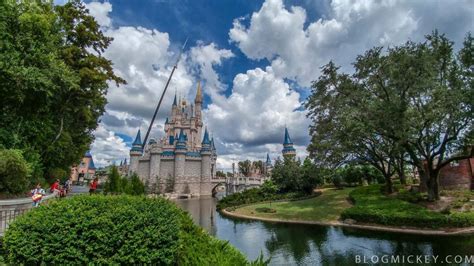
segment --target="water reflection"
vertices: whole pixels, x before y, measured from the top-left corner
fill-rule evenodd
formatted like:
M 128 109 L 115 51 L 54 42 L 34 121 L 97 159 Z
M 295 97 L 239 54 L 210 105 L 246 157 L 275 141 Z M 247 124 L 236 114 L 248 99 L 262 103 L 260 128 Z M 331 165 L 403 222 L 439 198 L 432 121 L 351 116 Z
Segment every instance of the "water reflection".
M 437 237 L 419 236 L 358 230 L 333 227 L 272 223 L 230 218 L 224 217 L 215 211 L 215 198 L 180 200 L 176 202 L 191 214 L 195 222 L 220 239 L 226 240 L 239 249 L 251 260 L 256 259 L 262 252 L 266 258 L 271 258 L 271 265 L 355 265 L 355 256 L 390 255 L 394 254 L 403 255 L 438 255 L 442 257 L 449 255 L 472 255 L 474 250 L 474 237 Z

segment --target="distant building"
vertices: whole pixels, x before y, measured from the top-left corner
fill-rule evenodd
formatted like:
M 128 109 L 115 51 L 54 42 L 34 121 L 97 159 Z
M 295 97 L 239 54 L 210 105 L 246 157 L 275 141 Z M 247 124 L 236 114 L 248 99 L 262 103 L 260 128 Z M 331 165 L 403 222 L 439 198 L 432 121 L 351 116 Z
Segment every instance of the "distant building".
M 467 189 L 474 190 L 474 172 L 473 168 L 474 162 L 474 158 L 470 158 L 452 162 L 442 168 L 439 173 L 439 178 L 440 186 L 444 189 Z
M 80 182 L 89 181 L 93 179 L 95 177 L 96 169 L 92 156 L 90 152 L 91 151 L 87 151 L 81 161 L 79 165 L 74 165 L 71 167 L 71 171 L 70 175 L 72 179 L 73 182 Z

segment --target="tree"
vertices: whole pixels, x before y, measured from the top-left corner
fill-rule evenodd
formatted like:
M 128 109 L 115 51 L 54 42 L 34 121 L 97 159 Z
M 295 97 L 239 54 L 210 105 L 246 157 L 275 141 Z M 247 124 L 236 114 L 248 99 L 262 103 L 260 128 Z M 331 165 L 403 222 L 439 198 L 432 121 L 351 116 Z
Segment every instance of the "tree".
M 239 161 L 238 164 L 239 172 L 243 174 L 244 176 L 248 176 L 250 173 L 251 166 L 251 162 L 250 160 L 246 160 L 244 161 Z
M 121 177 L 118 171 L 118 168 L 114 165 L 112 165 L 109 171 L 109 174 L 104 188 L 106 193 L 110 193 L 114 194 L 122 192 L 121 191 Z
M 130 194 L 133 195 L 141 195 L 145 194 L 145 186 L 136 173 L 133 173 L 130 179 Z
M 69 2 L 62 6 L 54 6 L 52 1 L 28 1 L 7 1 L 0 6 L 0 37 L 2 41 L 2 48 L 0 52 L 0 113 L 0 144 L 6 148 L 22 149 L 26 159 L 39 157 L 44 173 L 48 173 L 53 169 L 61 169 L 68 171 L 72 164 L 78 162 L 93 140 L 93 131 L 97 126 L 98 120 L 104 111 L 106 100 L 105 96 L 109 81 L 114 81 L 118 85 L 126 82 L 112 72 L 112 63 L 101 55 L 112 39 L 103 35 L 97 23 L 84 7 L 84 4 L 77 0 Z
M 274 167 L 272 171 L 272 179 L 274 183 L 278 186 L 280 192 L 302 191 L 301 177 L 302 173 L 300 165 L 301 163 L 300 161 L 286 156 L 282 162 L 279 157 L 276 159 Z
M 174 191 L 175 182 L 175 178 L 171 175 L 169 174 L 166 180 L 165 188 L 165 192 L 168 193 L 170 193 Z
M 312 193 L 313 189 L 319 185 L 323 184 L 322 176 L 319 175 L 319 172 L 317 168 L 309 158 L 307 156 L 303 162 L 302 166 L 301 167 L 301 189 L 306 193 Z
M 0 193 L 19 194 L 23 192 L 32 186 L 29 177 L 31 173 L 31 169 L 25 159 L 24 159 L 20 150 L 10 150 L 0 149 Z
M 219 177 L 226 177 L 226 174 L 222 171 L 218 170 L 217 172 L 216 170 L 216 176 Z
M 342 164 L 355 158 L 371 164 L 383 173 L 387 182 L 391 181 L 389 177 L 395 170 L 402 176 L 406 160 L 418 168 L 428 189 L 429 200 L 439 200 L 439 172 L 441 168 L 453 161 L 472 157 L 473 126 L 472 122 L 473 86 L 472 71 L 474 48 L 471 35 L 467 35 L 464 46 L 456 57 L 453 52 L 452 42 L 435 31 L 422 43 L 408 42 L 401 46 L 390 48 L 384 51 L 382 47 L 373 48 L 356 58 L 354 75 L 339 74 L 336 67 L 331 63 L 324 68 L 322 77 L 314 84 L 313 94 L 306 105 L 314 123 L 311 129 L 312 143 L 308 148 L 312 157 L 320 159 L 325 162 Z

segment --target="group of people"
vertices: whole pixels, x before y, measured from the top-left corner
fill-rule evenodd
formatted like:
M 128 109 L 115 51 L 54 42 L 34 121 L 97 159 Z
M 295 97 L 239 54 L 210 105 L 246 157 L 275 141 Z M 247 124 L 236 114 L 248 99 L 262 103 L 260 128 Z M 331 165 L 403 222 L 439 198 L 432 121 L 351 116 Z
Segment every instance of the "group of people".
M 72 190 L 72 186 L 73 182 L 71 177 L 62 185 L 60 184 L 60 180 L 56 179 L 54 183 L 50 187 L 50 193 L 54 194 L 56 198 L 57 197 L 64 197 Z M 33 203 L 33 207 L 39 206 L 43 199 L 46 194 L 45 190 L 42 188 L 39 182 L 34 189 L 30 191 Z M 97 189 L 98 183 L 98 178 L 96 178 L 89 184 L 89 192 L 91 195 L 95 193 Z

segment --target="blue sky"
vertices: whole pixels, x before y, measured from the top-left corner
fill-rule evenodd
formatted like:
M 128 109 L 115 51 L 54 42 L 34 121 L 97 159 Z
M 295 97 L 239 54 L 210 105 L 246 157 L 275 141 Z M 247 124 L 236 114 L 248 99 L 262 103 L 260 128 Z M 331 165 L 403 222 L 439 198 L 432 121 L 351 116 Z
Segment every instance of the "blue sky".
M 128 157 L 128 147 L 138 129 L 145 131 L 183 40 L 190 39 L 152 132 L 153 137 L 162 137 L 162 124 L 169 113 L 174 91 L 190 100 L 194 96 L 197 82 L 202 81 L 205 97 L 204 121 L 216 139 L 219 168 L 228 168 L 233 160 L 252 159 L 264 159 L 268 151 L 273 159 L 280 155 L 284 127 L 288 126 L 299 156 L 306 156 L 305 146 L 309 143 L 308 128 L 309 122 L 302 104 L 309 94 L 311 82 L 319 77 L 319 68 L 332 59 L 346 71 L 351 71 L 351 63 L 357 55 L 374 46 L 393 46 L 409 40 L 420 41 L 435 28 L 446 34 L 459 45 L 467 32 L 473 29 L 474 5 L 469 1 L 374 1 L 320 0 L 282 1 L 284 0 L 234 1 L 121 0 L 113 1 L 86 2 L 86 6 L 101 25 L 105 34 L 115 39 L 103 55 L 113 61 L 116 73 L 127 80 L 128 84 L 118 88 L 111 85 L 107 96 L 108 104 L 95 135 L 96 139 L 92 146 L 92 153 L 99 166 Z

